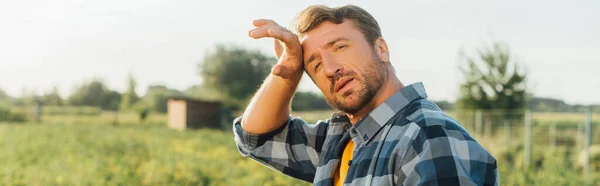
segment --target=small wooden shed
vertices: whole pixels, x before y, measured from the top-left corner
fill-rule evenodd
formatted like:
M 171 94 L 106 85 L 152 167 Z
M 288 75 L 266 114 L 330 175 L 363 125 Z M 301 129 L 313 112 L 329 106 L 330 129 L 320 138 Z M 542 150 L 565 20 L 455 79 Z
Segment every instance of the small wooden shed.
M 212 128 L 216 128 L 220 127 L 221 118 L 220 114 L 221 102 L 215 102 L 198 100 L 187 98 L 177 98 L 169 98 L 167 107 L 168 115 L 168 123 L 169 127 L 180 130 L 184 130 L 190 128 L 194 129 L 206 127 Z

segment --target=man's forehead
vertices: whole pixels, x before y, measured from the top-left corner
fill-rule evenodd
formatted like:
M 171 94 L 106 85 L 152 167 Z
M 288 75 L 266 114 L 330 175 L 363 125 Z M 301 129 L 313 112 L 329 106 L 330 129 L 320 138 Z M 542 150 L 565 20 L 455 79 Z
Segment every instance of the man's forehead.
M 331 23 L 333 22 L 326 21 L 322 23 L 318 26 L 311 30 L 305 33 L 303 37 L 299 39 L 304 50 L 308 50 L 308 49 L 316 47 L 318 48 L 323 46 L 327 44 L 331 40 L 341 36 L 347 33 L 346 31 L 352 27 L 351 21 L 346 20 L 339 24 Z

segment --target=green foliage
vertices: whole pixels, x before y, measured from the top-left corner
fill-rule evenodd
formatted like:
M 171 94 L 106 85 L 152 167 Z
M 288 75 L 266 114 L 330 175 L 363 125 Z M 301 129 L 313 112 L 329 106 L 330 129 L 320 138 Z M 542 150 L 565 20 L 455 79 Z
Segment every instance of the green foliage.
M 58 87 L 54 86 L 51 92 L 49 92 L 42 96 L 42 98 L 41 98 L 44 105 L 61 105 L 63 104 L 63 100 L 58 91 Z
M 237 47 L 232 46 L 228 47 L 219 44 L 214 51 L 206 54 L 202 62 L 198 64 L 200 75 L 202 77 L 205 88 L 212 89 L 219 93 L 225 105 L 234 109 L 239 108 L 246 104 L 250 97 L 257 89 L 270 72 L 271 66 L 276 63 L 276 59 L 272 57 L 268 57 L 257 51 L 251 51 Z
M 103 80 L 95 79 L 89 82 L 84 82 L 82 86 L 77 87 L 73 93 L 72 93 L 68 99 L 69 105 L 82 106 L 97 106 L 101 105 L 104 98 L 104 93 L 106 89 L 107 89 L 102 81 Z
M 577 105 L 579 104 L 574 105 L 568 104 L 563 101 L 558 99 L 548 98 L 533 97 L 528 103 L 528 107 L 533 111 L 544 112 L 585 112 L 589 109 L 600 108 L 600 105 Z M 596 110 L 600 112 L 600 109 Z
M 24 113 L 20 111 L 16 110 L 14 110 L 12 105 L 6 100 L 4 100 L 0 99 L 0 121 L 17 122 L 22 122 L 26 121 L 26 118 Z
M 65 115 L 78 116 L 82 115 L 97 116 L 103 113 L 102 109 L 98 107 L 88 106 L 44 106 L 42 110 L 44 116 L 45 115 Z
M 11 109 L 11 104 L 9 101 L 9 97 L 1 88 L 0 91 L 0 121 L 6 121 L 9 116 Z
M 132 73 L 129 73 L 127 81 L 128 87 L 128 88 L 125 93 L 122 94 L 121 102 L 120 105 L 120 109 L 123 110 L 127 110 L 135 104 L 139 99 L 139 98 L 135 90 L 136 86 L 136 81 L 134 78 Z
M 555 99 L 549 98 L 541 98 L 535 97 L 530 100 L 529 104 L 529 108 L 530 108 L 535 111 L 559 112 L 563 112 L 568 111 L 570 106 L 567 104 L 562 100 Z
M 121 96 L 118 92 L 108 89 L 105 85 L 103 81 L 98 79 L 95 79 L 89 82 L 85 82 L 80 86 L 77 87 L 73 93 L 69 96 L 68 100 L 68 104 L 74 106 L 85 106 L 96 107 L 107 110 L 117 110 L 120 102 Z M 57 105 L 55 104 L 49 104 L 52 105 Z
M 491 48 L 486 48 L 479 50 L 477 57 L 462 56 L 465 65 L 460 68 L 466 81 L 461 84 L 461 95 L 458 101 L 460 108 L 465 109 L 498 109 L 505 110 L 505 117 L 512 117 L 510 111 L 525 108 L 526 98 L 526 74 L 521 67 L 513 58 L 509 52 L 508 47 L 499 43 L 495 43 Z
M 453 103 L 446 101 L 432 101 L 437 105 L 444 111 L 448 111 L 453 109 L 454 105 Z
M 122 127 L 113 127 L 107 124 L 101 125 L 91 125 L 83 123 L 70 125 L 59 124 L 49 125 L 0 125 L 0 167 L 0 185 L 311 185 L 283 175 L 240 155 L 235 146 L 232 132 L 208 129 L 188 131 L 169 130 L 165 125 L 152 127 L 141 125 Z
M 109 110 L 114 111 L 118 110 L 120 105 L 121 99 L 121 95 L 119 92 L 112 90 L 105 90 L 104 94 L 104 98 L 100 107 L 101 108 L 105 110 Z
M 225 100 L 225 98 L 219 91 L 214 88 L 209 88 L 206 84 L 203 84 L 199 85 L 195 85 L 184 90 L 184 96 L 190 98 L 203 100 L 210 101 L 220 101 Z
M 7 102 L 11 100 L 12 99 L 4 90 L 0 89 L 0 101 L 5 101 Z
M 139 115 L 140 121 L 144 122 L 147 117 L 149 112 L 149 109 L 147 108 L 145 108 L 138 111 L 139 113 Z
M 546 148 L 534 148 L 530 167 L 525 167 L 524 162 L 524 151 L 522 146 L 519 146 L 496 153 L 495 157 L 497 158 L 499 167 L 501 181 L 501 185 L 591 185 L 596 185 L 600 180 L 600 173 L 594 172 L 587 176 L 583 176 L 581 169 L 576 169 L 576 155 L 573 151 L 563 147 L 558 147 L 554 150 Z
M 22 112 L 11 111 L 10 107 L 4 107 L 0 105 L 0 121 L 15 122 L 25 122 L 27 119 L 24 113 Z
M 6 121 L 8 118 L 11 110 L 10 109 L 10 105 L 4 103 L 3 104 L 1 100 L 0 101 L 0 121 Z
M 132 108 L 137 114 L 140 122 L 143 123 L 144 123 L 145 119 L 148 117 L 150 110 L 149 106 L 145 103 L 141 101 L 139 102 L 137 102 L 134 106 L 133 104 Z
M 162 85 L 152 85 L 150 86 L 149 86 L 146 93 L 142 99 L 151 111 L 156 112 L 162 113 L 166 113 L 167 111 L 167 102 L 170 97 L 182 97 L 183 93 L 179 91 L 172 89 L 170 89 Z
M 302 111 L 313 110 L 322 110 L 331 109 L 331 108 L 326 101 L 324 97 L 316 93 L 310 92 L 296 92 L 292 101 L 292 110 Z
M 118 115 L 123 124 L 116 127 L 110 125 L 115 115 L 109 111 L 96 116 L 88 115 L 74 116 L 56 115 L 44 116 L 45 123 L 39 124 L 9 125 L 0 123 L 0 180 L 0 185 L 241 185 L 311 185 L 281 174 L 240 155 L 236 148 L 231 131 L 208 129 L 179 131 L 166 128 L 166 115 L 156 114 L 148 115 L 147 124 L 139 125 L 137 113 L 132 112 L 122 113 Z M 491 138 L 476 139 L 497 158 L 500 173 L 501 185 L 595 185 L 600 182 L 600 173 L 595 170 L 585 177 L 576 164 L 579 151 L 570 146 L 560 146 L 552 150 L 542 143 L 534 143 L 530 168 L 524 166 L 524 153 L 522 144 L 505 145 L 502 140 Z M 310 123 L 329 118 L 334 111 L 330 110 L 301 112 L 291 113 L 295 117 L 301 117 Z M 534 135 L 548 132 L 538 127 L 534 127 Z M 598 157 L 593 154 L 593 163 L 597 163 Z M 594 117 L 597 126 L 598 117 Z M 573 117 L 580 118 L 581 114 Z
M 36 91 L 32 89 L 27 89 L 25 88 L 21 90 L 21 94 L 20 97 L 17 98 L 14 103 L 16 105 L 35 105 L 39 103 L 41 103 L 42 99 L 37 93 Z

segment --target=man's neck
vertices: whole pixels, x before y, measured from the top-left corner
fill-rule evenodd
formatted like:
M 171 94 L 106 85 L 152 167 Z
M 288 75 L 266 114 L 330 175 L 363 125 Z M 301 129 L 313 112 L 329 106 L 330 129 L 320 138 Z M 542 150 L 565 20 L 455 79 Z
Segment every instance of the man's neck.
M 368 104 L 356 113 L 352 114 L 346 114 L 350 120 L 353 125 L 357 123 L 361 119 L 364 117 L 390 97 L 396 93 L 399 90 L 404 87 L 400 80 L 396 77 L 394 73 L 388 73 L 388 78 L 380 90 L 375 96 L 369 104 Z

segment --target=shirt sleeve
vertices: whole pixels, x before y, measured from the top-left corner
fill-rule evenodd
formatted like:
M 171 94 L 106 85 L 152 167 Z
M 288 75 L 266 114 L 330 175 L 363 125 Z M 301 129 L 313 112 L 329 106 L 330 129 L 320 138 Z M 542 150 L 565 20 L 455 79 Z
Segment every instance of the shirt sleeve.
M 478 143 L 468 135 L 465 131 L 445 128 L 443 125 L 432 125 L 420 129 L 416 135 L 404 157 L 395 173 L 398 179 L 398 185 L 499 185 L 499 177 L 496 159 L 491 155 Z
M 250 134 L 243 130 L 241 126 L 241 117 L 234 119 L 233 130 L 238 150 L 243 156 L 252 158 L 258 162 L 292 177 L 300 179 L 308 182 L 312 182 L 315 175 L 321 149 L 325 140 L 329 121 L 318 121 L 315 125 L 310 125 L 300 118 L 291 118 L 280 128 L 265 134 Z

